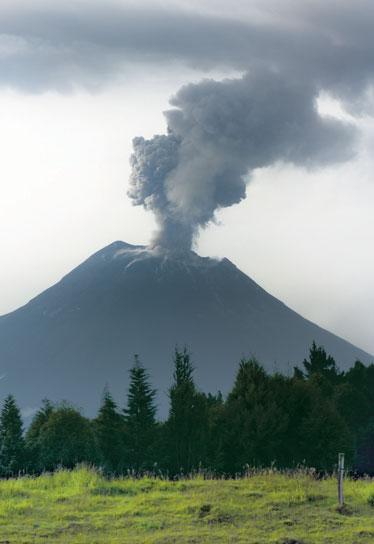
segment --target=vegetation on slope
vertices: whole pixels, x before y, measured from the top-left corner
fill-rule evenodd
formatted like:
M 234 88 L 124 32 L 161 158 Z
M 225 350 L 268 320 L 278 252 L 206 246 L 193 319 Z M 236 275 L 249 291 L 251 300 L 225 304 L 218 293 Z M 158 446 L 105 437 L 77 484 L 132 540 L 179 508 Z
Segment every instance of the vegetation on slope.
M 146 371 L 137 357 L 131 370 L 126 406 L 121 410 L 106 389 L 99 413 L 94 420 L 87 419 L 74 407 L 68 404 L 55 405 L 47 400 L 36 414 L 26 434 L 22 430 L 22 420 L 14 398 L 8 395 L 0 413 L 0 476 L 7 477 L 23 473 L 36 474 L 61 468 L 72 468 L 82 462 L 99 467 L 110 475 L 126 474 L 130 470 L 140 474 L 151 471 L 172 476 L 193 471 L 202 467 L 217 475 L 241 475 L 248 467 L 263 467 L 294 468 L 301 465 L 316 468 L 320 473 L 331 472 L 335 466 L 338 452 L 344 452 L 349 469 L 374 475 L 374 365 L 366 367 L 358 361 L 348 372 L 340 372 L 335 360 L 313 343 L 308 360 L 303 361 L 303 369 L 295 368 L 292 376 L 268 374 L 255 359 L 241 361 L 233 387 L 226 399 L 220 394 L 204 394 L 195 384 L 193 368 L 188 351 L 175 351 L 173 382 L 169 390 L 170 406 L 167 421 L 157 421 L 154 391 Z

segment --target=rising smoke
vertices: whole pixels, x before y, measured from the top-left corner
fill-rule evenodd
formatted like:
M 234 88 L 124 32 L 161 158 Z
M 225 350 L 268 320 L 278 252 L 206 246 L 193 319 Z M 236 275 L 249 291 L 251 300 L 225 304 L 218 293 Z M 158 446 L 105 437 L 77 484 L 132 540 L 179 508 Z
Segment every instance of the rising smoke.
M 278 162 L 286 162 L 311 168 L 346 160 L 352 157 L 355 132 L 352 126 L 332 118 L 320 117 L 317 108 L 318 87 L 310 82 L 291 81 L 279 73 L 262 70 L 246 74 L 241 79 L 228 79 L 221 81 L 208 80 L 182 87 L 170 101 L 173 108 L 165 112 L 168 130 L 166 135 L 156 135 L 151 139 L 135 138 L 133 142 L 134 150 L 131 160 L 132 169 L 129 194 L 134 203 L 154 212 L 160 229 L 152 243 L 169 248 L 190 249 L 199 230 L 213 220 L 217 210 L 240 202 L 246 195 L 246 187 L 254 170 L 272 165 Z

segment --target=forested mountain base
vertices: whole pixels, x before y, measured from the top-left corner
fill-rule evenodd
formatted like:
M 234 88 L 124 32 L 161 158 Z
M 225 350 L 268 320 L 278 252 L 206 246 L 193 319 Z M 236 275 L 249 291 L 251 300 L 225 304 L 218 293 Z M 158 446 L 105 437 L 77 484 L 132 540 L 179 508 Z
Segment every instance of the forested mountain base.
M 135 479 L 129 478 L 108 480 L 95 471 L 82 468 L 74 471 L 58 471 L 51 475 L 6 480 L 0 481 L 0 527 L 1 541 L 11 544 L 47 543 L 52 544 L 172 544 L 213 543 L 280 544 L 370 544 L 374 538 L 374 482 L 367 480 L 345 481 L 347 507 L 341 514 L 337 509 L 336 478 L 318 480 L 306 473 L 282 474 L 273 471 L 259 472 L 238 480 L 205 480 L 201 477 L 172 482 L 148 478 Z
M 347 372 L 340 372 L 336 363 L 323 349 L 313 344 L 308 359 L 288 377 L 278 374 L 269 375 L 255 359 L 241 361 L 233 388 L 225 400 L 221 394 L 207 394 L 200 392 L 194 382 L 193 367 L 187 349 L 175 352 L 173 381 L 169 391 L 170 406 L 168 420 L 161 422 L 156 420 L 155 392 L 152 388 L 147 372 L 137 357 L 131 370 L 126 405 L 122 410 L 118 408 L 109 391 L 105 390 L 97 418 L 89 420 L 70 404 L 56 405 L 46 400 L 24 435 L 22 421 L 14 397 L 7 396 L 0 415 L 0 476 L 9 477 L 21 473 L 38 474 L 61 467 L 70 468 L 82 462 L 98 467 L 107 475 L 133 474 L 140 475 L 147 473 L 172 478 L 202 470 L 217 477 L 242 475 L 251 467 L 295 468 L 301 466 L 313 467 L 321 474 L 334 470 L 338 452 L 345 452 L 348 468 L 361 474 L 374 472 L 374 365 L 366 367 L 359 361 Z

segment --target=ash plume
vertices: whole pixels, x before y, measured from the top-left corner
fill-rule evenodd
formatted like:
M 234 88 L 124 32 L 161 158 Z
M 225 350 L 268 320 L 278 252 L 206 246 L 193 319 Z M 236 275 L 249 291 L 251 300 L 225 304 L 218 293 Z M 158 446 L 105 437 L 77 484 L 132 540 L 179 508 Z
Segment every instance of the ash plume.
M 288 162 L 308 168 L 323 166 L 329 163 L 349 160 L 352 156 L 356 133 L 351 125 L 335 119 L 320 116 L 316 105 L 319 89 L 310 82 L 290 81 L 281 74 L 269 71 L 261 71 L 257 73 L 249 73 L 238 79 L 228 79 L 221 81 L 207 80 L 182 87 L 170 101 L 173 108 L 165 112 L 168 134 L 155 136 L 151 139 L 135 138 L 133 142 L 134 151 L 130 159 L 132 168 L 129 195 L 134 203 L 154 212 L 159 226 L 159 231 L 153 243 L 164 247 L 190 249 L 199 230 L 213 220 L 217 210 L 240 202 L 246 195 L 246 187 L 254 170 L 272 165 L 278 162 Z

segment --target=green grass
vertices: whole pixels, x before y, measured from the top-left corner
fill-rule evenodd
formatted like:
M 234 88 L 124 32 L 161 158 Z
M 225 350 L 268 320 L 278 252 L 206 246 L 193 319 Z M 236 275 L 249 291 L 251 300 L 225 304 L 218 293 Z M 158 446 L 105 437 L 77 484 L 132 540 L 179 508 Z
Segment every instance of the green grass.
M 28 477 L 0 482 L 0 543 L 20 544 L 33 543 L 106 543 L 236 543 L 265 544 L 301 541 L 305 543 L 330 543 L 346 544 L 374 542 L 374 507 L 370 503 L 370 497 L 374 498 L 374 481 L 345 481 L 345 491 L 348 510 L 342 514 L 336 510 L 336 482 L 334 478 L 318 481 L 304 473 L 289 476 L 269 471 L 239 480 L 204 480 L 198 477 L 188 480 L 173 482 L 144 478 L 139 480 L 125 479 L 107 480 L 93 470 L 81 468 L 71 472 L 63 471 L 37 478 Z

